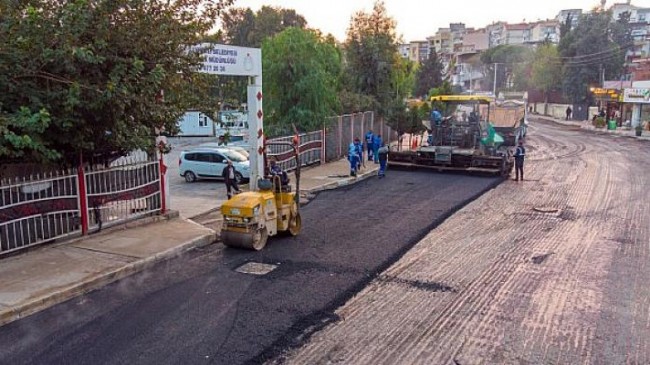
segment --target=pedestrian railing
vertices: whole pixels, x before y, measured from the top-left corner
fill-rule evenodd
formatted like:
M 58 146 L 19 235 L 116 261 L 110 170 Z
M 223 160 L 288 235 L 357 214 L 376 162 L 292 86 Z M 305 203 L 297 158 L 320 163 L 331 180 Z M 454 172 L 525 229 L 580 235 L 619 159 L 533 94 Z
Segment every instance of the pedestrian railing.
M 67 237 L 87 234 L 115 224 L 122 223 L 148 215 L 160 212 L 163 208 L 163 196 L 161 178 L 161 165 L 159 161 L 146 158 L 132 158 L 123 160 L 110 167 L 88 167 L 51 173 L 44 175 L 35 175 L 18 179 L 0 181 L 0 256 L 9 253 Z

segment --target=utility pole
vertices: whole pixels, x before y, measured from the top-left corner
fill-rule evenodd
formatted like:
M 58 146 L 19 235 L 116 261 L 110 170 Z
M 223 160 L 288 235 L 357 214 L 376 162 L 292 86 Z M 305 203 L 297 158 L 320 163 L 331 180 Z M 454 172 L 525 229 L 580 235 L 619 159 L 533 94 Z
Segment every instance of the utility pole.
M 497 78 L 497 71 L 499 63 L 494 63 L 494 72 L 493 89 L 493 94 L 496 98 L 496 94 Z

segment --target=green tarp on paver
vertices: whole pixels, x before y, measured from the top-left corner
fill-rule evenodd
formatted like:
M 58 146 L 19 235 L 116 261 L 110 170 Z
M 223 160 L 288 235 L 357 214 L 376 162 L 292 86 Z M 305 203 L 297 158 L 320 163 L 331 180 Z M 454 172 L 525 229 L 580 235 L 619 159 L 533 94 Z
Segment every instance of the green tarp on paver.
M 488 123 L 487 133 L 487 137 L 481 139 L 481 143 L 486 146 L 495 146 L 495 147 L 505 142 L 502 136 L 496 132 L 492 123 Z

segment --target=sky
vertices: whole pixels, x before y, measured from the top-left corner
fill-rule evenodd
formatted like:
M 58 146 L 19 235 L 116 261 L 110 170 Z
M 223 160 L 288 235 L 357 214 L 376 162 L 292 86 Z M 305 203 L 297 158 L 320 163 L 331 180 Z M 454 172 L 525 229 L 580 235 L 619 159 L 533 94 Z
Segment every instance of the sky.
M 397 33 L 406 42 L 421 40 L 436 33 L 438 28 L 447 27 L 449 23 L 463 22 L 468 27 L 480 28 L 496 21 L 504 21 L 513 23 L 528 22 L 553 18 L 563 9 L 578 9 L 589 10 L 600 4 L 600 0 L 453 0 L 384 0 L 387 11 L 397 22 Z M 309 27 L 319 29 L 324 33 L 330 33 L 343 42 L 352 15 L 358 11 L 371 12 L 375 0 L 235 0 L 235 7 L 250 8 L 255 11 L 264 5 L 276 6 L 295 10 L 306 18 Z M 650 0 L 632 0 L 632 4 L 641 7 L 650 7 Z M 607 6 L 616 3 L 609 0 Z

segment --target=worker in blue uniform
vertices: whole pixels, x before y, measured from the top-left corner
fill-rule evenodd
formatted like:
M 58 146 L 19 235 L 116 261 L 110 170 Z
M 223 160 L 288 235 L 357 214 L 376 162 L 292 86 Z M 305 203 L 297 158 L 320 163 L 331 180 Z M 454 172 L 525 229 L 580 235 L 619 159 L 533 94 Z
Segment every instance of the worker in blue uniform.
M 386 169 L 389 150 L 387 146 L 385 144 L 383 145 L 378 150 L 378 158 L 380 166 L 378 174 L 378 177 L 381 178 L 385 177 L 385 173 Z
M 357 154 L 357 170 L 358 172 L 361 168 L 362 163 L 363 159 L 363 145 L 358 137 L 354 139 L 354 142 Z
M 526 152 L 525 148 L 523 145 L 523 141 L 520 140 L 514 154 L 515 162 L 515 181 L 519 181 L 520 177 L 523 182 L 524 176 L 524 163 Z
M 348 154 L 348 158 L 350 165 L 350 176 L 356 176 L 357 172 L 357 168 L 359 164 L 358 161 L 358 151 L 356 146 L 354 142 L 353 142 L 349 144 Z
M 383 142 L 380 134 L 377 134 L 373 136 L 373 152 L 374 156 L 373 161 L 374 159 L 375 164 L 379 164 L 378 150 L 383 144 Z
M 374 151 L 373 142 L 374 134 L 372 130 L 370 130 L 366 133 L 365 137 L 365 141 L 367 146 L 368 160 L 369 161 L 373 160 Z

